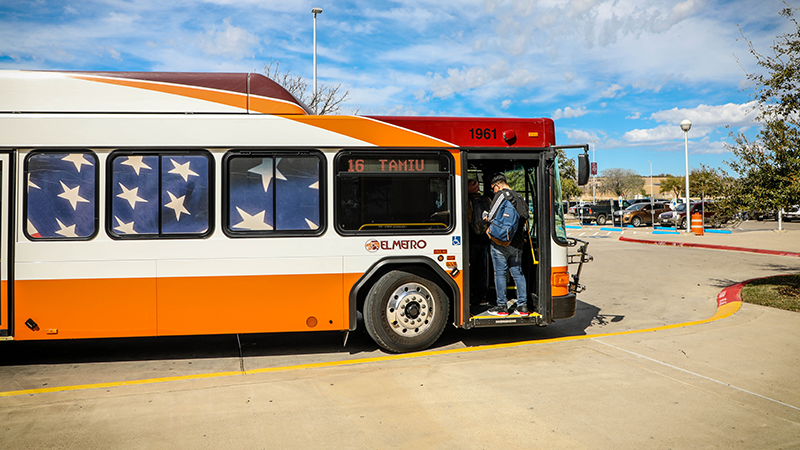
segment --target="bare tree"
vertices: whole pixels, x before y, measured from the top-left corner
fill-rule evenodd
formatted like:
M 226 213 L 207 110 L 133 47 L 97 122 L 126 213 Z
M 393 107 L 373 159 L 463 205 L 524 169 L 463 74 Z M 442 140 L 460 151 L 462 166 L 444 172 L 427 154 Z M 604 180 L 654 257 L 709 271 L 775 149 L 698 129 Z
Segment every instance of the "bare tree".
M 318 82 L 318 87 L 316 95 L 308 92 L 308 81 L 302 76 L 294 74 L 289 69 L 283 70 L 280 67 L 280 62 L 271 58 L 269 62 L 263 65 L 263 71 L 265 75 L 283 87 L 299 100 L 307 105 L 313 111 L 317 111 L 318 115 L 334 114 L 338 113 L 342 105 L 347 99 L 350 91 L 345 91 L 341 94 L 341 84 L 333 85 Z
M 601 174 L 605 179 L 603 185 L 603 190 L 614 194 L 621 197 L 625 197 L 631 194 L 641 191 L 644 185 L 644 179 L 634 171 L 629 169 L 613 168 L 603 170 Z

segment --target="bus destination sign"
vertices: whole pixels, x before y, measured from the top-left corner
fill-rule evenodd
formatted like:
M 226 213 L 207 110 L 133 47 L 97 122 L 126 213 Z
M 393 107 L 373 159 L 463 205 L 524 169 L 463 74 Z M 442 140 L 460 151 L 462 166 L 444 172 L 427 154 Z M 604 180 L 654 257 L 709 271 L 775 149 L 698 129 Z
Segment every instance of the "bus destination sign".
M 392 158 L 372 157 L 368 158 L 350 157 L 345 159 L 347 165 L 343 168 L 348 172 L 363 173 L 430 172 L 436 172 L 447 171 L 446 166 L 440 157 L 430 158 Z

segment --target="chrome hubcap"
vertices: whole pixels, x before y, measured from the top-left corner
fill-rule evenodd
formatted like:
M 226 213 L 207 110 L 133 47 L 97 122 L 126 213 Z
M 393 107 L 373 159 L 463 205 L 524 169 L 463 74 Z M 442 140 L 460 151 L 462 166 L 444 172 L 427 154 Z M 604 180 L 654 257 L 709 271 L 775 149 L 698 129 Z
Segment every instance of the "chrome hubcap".
M 401 285 L 392 293 L 386 308 L 386 316 L 392 330 L 400 336 L 416 336 L 426 331 L 431 325 L 435 314 L 432 295 L 422 284 L 412 282 Z

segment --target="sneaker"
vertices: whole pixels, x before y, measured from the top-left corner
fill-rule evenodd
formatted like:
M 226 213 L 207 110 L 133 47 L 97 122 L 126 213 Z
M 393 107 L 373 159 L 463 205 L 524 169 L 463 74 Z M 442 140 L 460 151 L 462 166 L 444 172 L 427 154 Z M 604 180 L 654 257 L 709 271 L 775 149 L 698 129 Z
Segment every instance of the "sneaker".
M 516 306 L 516 311 L 520 316 L 524 317 L 528 317 L 529 315 L 528 309 L 526 304 L 521 304 Z
M 508 316 L 508 310 L 505 308 L 501 306 L 494 306 L 488 310 L 488 314 L 492 315 L 501 316 Z

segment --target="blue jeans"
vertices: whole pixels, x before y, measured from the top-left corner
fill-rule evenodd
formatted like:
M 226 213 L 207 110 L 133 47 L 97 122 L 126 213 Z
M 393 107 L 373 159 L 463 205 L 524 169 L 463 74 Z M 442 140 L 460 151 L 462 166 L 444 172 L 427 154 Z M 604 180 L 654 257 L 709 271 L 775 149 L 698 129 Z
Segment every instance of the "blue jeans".
M 505 308 L 507 304 L 507 294 L 506 271 L 509 270 L 516 286 L 517 292 L 517 305 L 521 305 L 526 304 L 527 298 L 526 283 L 521 264 L 522 260 L 522 250 L 512 246 L 504 247 L 492 244 L 490 251 L 494 267 L 495 279 L 495 285 L 497 296 L 497 305 Z

